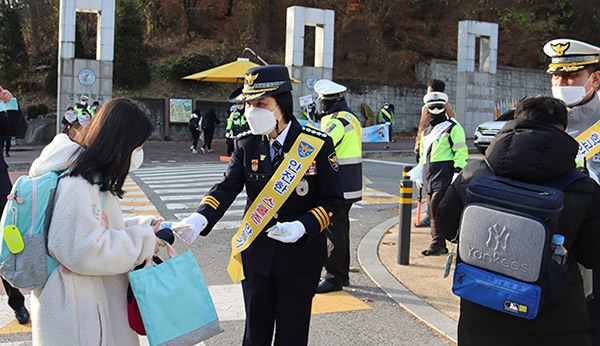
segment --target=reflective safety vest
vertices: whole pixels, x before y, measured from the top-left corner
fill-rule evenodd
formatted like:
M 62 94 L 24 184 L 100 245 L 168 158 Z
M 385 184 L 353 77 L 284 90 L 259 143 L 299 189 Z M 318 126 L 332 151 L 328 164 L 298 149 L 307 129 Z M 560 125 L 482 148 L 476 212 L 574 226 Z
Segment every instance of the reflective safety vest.
M 89 111 L 88 106 L 86 103 L 85 105 L 80 103 L 76 103 L 74 106 L 74 108 L 77 114 L 78 118 L 83 114 L 83 111 L 87 111 L 89 115 L 90 114 Z
M 362 199 L 362 128 L 360 123 L 356 117 L 351 113 L 346 111 L 340 111 L 332 114 L 325 115 L 321 120 L 321 127 L 322 131 L 328 134 L 333 140 L 340 169 L 340 175 L 344 191 L 344 197 L 347 202 L 355 202 Z
M 236 109 L 236 110 L 232 111 L 229 116 L 227 120 L 226 133 L 229 134 L 228 138 L 232 138 L 245 131 L 248 129 L 247 122 L 245 117 L 240 111 Z
M 382 108 L 379 112 L 378 116 L 379 118 L 379 123 L 382 124 L 388 122 L 394 122 L 394 113 L 388 108 L 389 109 Z

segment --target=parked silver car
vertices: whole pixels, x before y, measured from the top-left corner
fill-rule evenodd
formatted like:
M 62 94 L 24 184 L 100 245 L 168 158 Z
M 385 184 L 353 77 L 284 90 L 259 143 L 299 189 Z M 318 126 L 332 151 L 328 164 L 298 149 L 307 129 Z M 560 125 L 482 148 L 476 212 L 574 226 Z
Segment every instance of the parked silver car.
M 514 110 L 509 110 L 493 121 L 485 122 L 477 126 L 474 136 L 474 144 L 478 151 L 484 154 L 486 150 L 495 136 L 502 128 L 506 123 L 508 121 L 514 119 Z

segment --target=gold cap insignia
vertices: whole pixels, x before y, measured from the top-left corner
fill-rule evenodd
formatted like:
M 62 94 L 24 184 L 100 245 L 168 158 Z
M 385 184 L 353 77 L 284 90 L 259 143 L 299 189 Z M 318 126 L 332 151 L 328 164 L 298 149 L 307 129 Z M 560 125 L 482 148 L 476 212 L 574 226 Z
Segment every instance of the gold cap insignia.
M 558 56 L 563 56 L 565 51 L 570 47 L 570 42 L 568 42 L 564 44 L 559 43 L 555 44 L 556 45 L 551 44 L 551 48 L 555 51 Z
M 257 72 L 256 74 L 252 74 L 250 75 L 246 74 L 245 77 L 246 81 L 249 86 L 253 86 L 253 85 L 259 74 Z

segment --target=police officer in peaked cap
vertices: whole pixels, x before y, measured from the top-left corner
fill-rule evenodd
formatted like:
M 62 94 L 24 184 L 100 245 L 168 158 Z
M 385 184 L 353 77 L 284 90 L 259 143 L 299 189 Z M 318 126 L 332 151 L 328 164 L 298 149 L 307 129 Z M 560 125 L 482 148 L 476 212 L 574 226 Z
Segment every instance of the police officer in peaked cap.
M 565 102 L 568 107 L 569 115 L 568 119 L 567 132 L 577 140 L 581 140 L 580 135 L 595 124 L 600 121 L 600 99 L 597 92 L 600 81 L 600 47 L 584 42 L 572 39 L 555 39 L 546 43 L 543 48 L 544 53 L 551 59 L 546 72 L 552 75 L 551 83 L 553 96 Z M 584 283 L 584 293 L 588 302 L 587 306 L 591 325 L 592 345 L 600 345 L 600 269 L 589 270 L 580 267 Z M 589 171 L 591 177 L 597 181 L 600 174 L 600 154 L 595 154 L 590 161 L 578 156 L 577 162 L 578 166 L 582 166 Z
M 246 104 L 245 116 L 251 130 L 237 136 L 234 141 L 234 150 L 222 181 L 211 188 L 201 201 L 197 211 L 182 221 L 192 226 L 206 236 L 221 218 L 244 187 L 247 194 L 246 213 L 232 242 L 236 245 L 234 250 L 241 247 L 241 266 L 233 255 L 227 270 L 235 281 L 241 280 L 245 305 L 246 318 L 243 345 L 272 345 L 275 330 L 274 345 L 307 345 L 312 301 L 327 254 L 327 240 L 325 231 L 337 211 L 337 207 L 342 199 L 342 189 L 338 172 L 339 168 L 333 144 L 327 135 L 319 131 L 302 127 L 293 115 L 292 87 L 287 68 L 281 65 L 251 67 L 246 73 L 244 86 L 237 89 L 229 96 L 229 102 Z M 297 164 L 306 161 L 302 168 Z
M 321 109 L 325 113 L 321 120 L 321 129 L 332 138 L 337 155 L 344 194 L 344 199 L 340 205 L 339 212 L 332 218 L 332 222 L 327 230 L 327 234 L 333 246 L 325 265 L 325 272 L 317 289 L 317 293 L 324 293 L 342 290 L 343 286 L 349 286 L 350 249 L 349 234 L 350 228 L 349 213 L 353 203 L 362 200 L 362 128 L 360 123 L 345 101 L 344 94 L 346 87 L 327 79 L 321 79 L 315 83 L 314 89 L 317 93 Z

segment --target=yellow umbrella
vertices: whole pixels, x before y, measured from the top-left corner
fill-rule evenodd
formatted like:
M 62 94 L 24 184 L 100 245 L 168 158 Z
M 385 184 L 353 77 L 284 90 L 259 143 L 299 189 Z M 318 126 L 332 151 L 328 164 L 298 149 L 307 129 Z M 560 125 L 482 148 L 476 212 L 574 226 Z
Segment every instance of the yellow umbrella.
M 245 72 L 249 69 L 260 65 L 250 61 L 248 58 L 237 58 L 237 61 L 232 62 L 184 77 L 181 79 L 186 79 L 207 82 L 222 82 L 237 83 L 244 84 Z M 300 83 L 298 79 L 291 78 L 292 83 Z
M 236 61 L 232 62 L 184 77 L 181 79 L 187 79 L 206 82 L 219 82 L 240 83 L 244 83 L 245 72 L 250 68 L 255 67 L 260 65 L 250 61 L 248 58 L 238 58 Z

